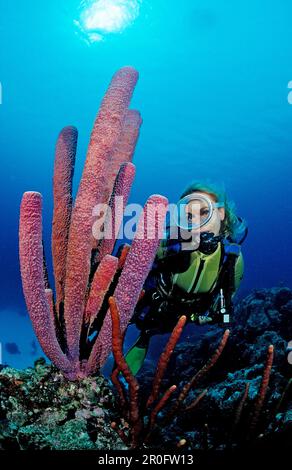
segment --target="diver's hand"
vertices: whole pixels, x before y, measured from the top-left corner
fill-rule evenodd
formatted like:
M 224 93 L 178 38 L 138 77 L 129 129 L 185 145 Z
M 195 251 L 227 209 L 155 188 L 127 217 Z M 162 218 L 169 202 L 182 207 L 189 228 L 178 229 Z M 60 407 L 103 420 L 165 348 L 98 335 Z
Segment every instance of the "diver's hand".
M 195 239 L 189 242 L 185 242 L 187 241 L 181 243 L 182 247 L 182 251 L 194 251 L 198 250 L 199 246 L 199 239 Z
M 171 227 L 170 229 L 169 236 L 165 245 L 164 250 L 164 256 L 174 255 L 179 253 L 182 251 L 193 251 L 198 249 L 200 241 L 200 233 L 193 233 L 189 231 L 182 229 L 178 231 L 178 227 Z
M 210 254 L 214 253 L 217 248 L 219 242 L 222 240 L 223 236 L 221 235 L 215 236 L 213 232 L 202 232 L 200 238 L 199 249 L 202 253 L 206 254 Z
M 182 229 L 181 228 L 180 235 L 181 251 L 194 251 L 198 249 L 199 248 L 200 240 L 200 233 L 195 233 Z
M 213 322 L 213 318 L 207 314 L 203 315 L 199 315 L 195 313 L 194 313 L 189 316 L 190 320 L 191 321 L 196 323 L 197 324 L 202 326 L 207 324 Z
M 223 235 L 215 236 L 213 232 L 201 232 L 195 233 L 183 230 L 181 230 L 180 245 L 181 243 L 181 251 L 193 251 L 198 250 L 205 254 L 210 254 L 214 253 L 217 248 L 219 242 L 223 239 Z
M 200 325 L 204 325 L 209 323 L 213 321 L 214 320 L 210 317 L 203 316 L 199 316 L 198 319 L 199 326 Z

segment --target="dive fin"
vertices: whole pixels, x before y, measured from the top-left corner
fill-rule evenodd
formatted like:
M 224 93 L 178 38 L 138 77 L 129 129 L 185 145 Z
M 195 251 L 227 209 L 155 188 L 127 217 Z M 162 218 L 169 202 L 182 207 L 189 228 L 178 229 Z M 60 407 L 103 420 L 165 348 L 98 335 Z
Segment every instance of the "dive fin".
M 140 336 L 134 345 L 133 345 L 127 353 L 125 357 L 125 359 L 133 375 L 136 375 L 142 366 L 146 356 L 148 350 L 149 340 L 149 336 L 147 342 L 145 342 L 145 337 L 143 337 L 143 341 L 141 341 L 141 337 Z

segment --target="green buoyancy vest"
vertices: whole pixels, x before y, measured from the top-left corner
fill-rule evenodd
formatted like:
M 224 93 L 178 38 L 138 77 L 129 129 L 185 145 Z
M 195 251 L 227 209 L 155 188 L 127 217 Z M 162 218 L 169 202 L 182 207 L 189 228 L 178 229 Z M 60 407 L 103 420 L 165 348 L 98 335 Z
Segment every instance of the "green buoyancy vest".
M 211 254 L 205 254 L 199 251 L 193 251 L 190 256 L 190 261 L 189 266 L 186 271 L 172 274 L 172 286 L 178 286 L 183 291 L 189 294 L 199 294 L 212 292 L 216 285 L 217 280 L 219 276 L 220 269 L 222 262 L 223 248 L 221 243 L 219 243 L 217 249 Z M 237 290 L 243 277 L 244 265 L 242 253 L 240 253 L 235 262 L 235 274 L 234 285 L 235 291 Z
M 199 251 L 195 251 L 191 253 L 189 266 L 185 271 L 172 274 L 172 285 L 177 286 L 183 291 L 189 294 L 202 294 L 211 293 L 216 290 L 219 277 L 223 266 L 222 260 L 224 259 L 224 248 L 222 243 L 219 243 L 217 249 L 211 254 L 207 255 Z M 148 347 L 139 345 L 139 337 L 138 341 L 131 347 L 126 356 L 126 361 L 134 376 L 140 369 L 146 356 Z M 234 281 L 233 286 L 234 290 L 232 297 L 238 288 L 243 277 L 244 265 L 243 258 L 239 244 L 227 242 L 232 253 L 232 245 L 234 246 L 235 252 L 239 252 L 234 265 Z M 164 243 L 162 242 L 158 250 L 158 258 L 163 258 L 164 251 L 163 250 Z M 190 315 L 191 321 L 196 321 L 191 317 L 194 315 Z M 194 318 L 197 319 L 197 314 Z

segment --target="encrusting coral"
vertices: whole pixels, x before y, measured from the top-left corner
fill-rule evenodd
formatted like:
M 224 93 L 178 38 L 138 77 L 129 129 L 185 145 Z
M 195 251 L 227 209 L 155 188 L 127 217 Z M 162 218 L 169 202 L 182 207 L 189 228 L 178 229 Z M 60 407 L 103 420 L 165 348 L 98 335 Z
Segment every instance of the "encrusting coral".
M 152 195 L 147 201 L 140 217 L 136 234 L 122 264 L 112 254 L 118 230 L 111 237 L 95 239 L 93 235 L 95 207 L 102 204 L 108 205 L 110 209 L 105 213 L 104 228 L 112 223 L 115 228 L 120 226 L 136 169 L 131 162 L 142 121 L 139 112 L 127 109 L 139 74 L 132 67 L 124 67 L 115 74 L 105 95 L 93 127 L 84 169 L 75 201 L 72 197 L 72 186 L 77 140 L 77 130 L 73 127 L 67 127 L 61 131 L 57 142 L 54 175 L 54 209 L 52 235 L 52 250 L 55 281 L 55 298 L 47 280 L 42 241 L 42 195 L 36 192 L 25 192 L 21 201 L 19 232 L 19 249 L 22 284 L 28 311 L 37 337 L 46 355 L 70 380 L 76 380 L 94 373 L 104 364 L 112 348 L 110 312 L 106 312 L 97 337 L 92 343 L 88 335 L 83 332 L 90 327 L 98 315 L 113 280 L 115 279 L 114 295 L 119 306 L 122 333 L 126 329 L 155 256 L 162 233 L 168 199 L 158 195 Z M 115 205 L 117 196 L 124 198 L 122 210 Z

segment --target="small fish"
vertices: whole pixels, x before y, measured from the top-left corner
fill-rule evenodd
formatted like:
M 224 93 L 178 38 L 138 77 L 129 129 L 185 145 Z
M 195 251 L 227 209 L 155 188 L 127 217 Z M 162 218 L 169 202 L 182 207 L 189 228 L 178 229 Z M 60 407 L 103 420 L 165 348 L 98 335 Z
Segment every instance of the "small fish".
M 5 343 L 4 347 L 7 353 L 12 355 L 16 355 L 21 354 L 21 353 L 17 344 L 13 342 L 9 343 Z

